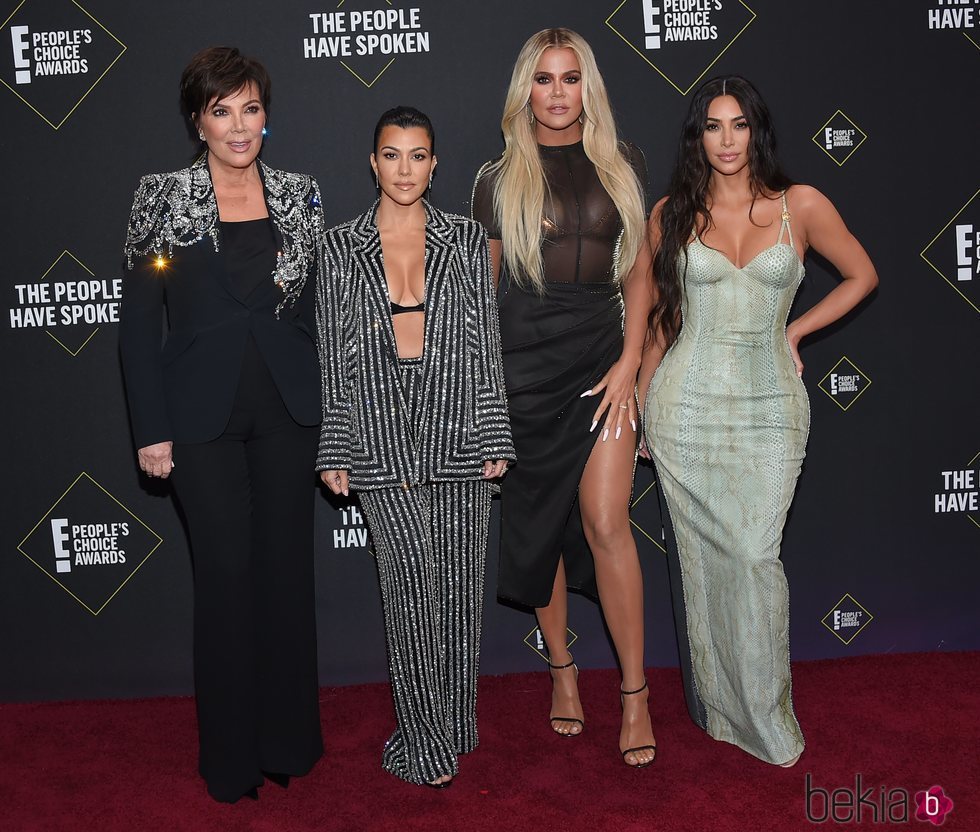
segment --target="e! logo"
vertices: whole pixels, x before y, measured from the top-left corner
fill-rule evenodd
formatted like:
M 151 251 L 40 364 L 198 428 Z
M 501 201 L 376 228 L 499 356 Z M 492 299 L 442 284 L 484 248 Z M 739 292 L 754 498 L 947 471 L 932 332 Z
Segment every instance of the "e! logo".
M 29 45 L 27 37 L 29 30 L 28 26 L 10 26 L 15 71 L 15 83 L 20 84 L 26 84 L 31 83 L 30 62 L 27 56 Z
M 955 237 L 957 276 L 957 281 L 968 281 L 972 279 L 975 272 L 980 272 L 980 258 L 976 258 L 976 254 L 980 249 L 980 232 L 974 235 L 973 224 L 963 224 L 955 226 Z

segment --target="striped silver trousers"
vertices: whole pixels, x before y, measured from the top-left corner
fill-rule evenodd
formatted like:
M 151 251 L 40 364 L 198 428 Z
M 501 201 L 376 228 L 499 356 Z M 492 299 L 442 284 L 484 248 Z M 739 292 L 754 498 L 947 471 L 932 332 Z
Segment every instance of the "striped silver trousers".
M 457 772 L 457 756 L 477 746 L 476 704 L 486 553 L 490 508 L 490 484 L 482 480 L 424 483 L 409 489 L 398 488 L 362 491 L 359 496 L 373 539 L 383 604 L 391 683 L 398 727 L 386 743 L 382 758 L 382 768 L 407 781 L 421 784 Z M 418 363 L 402 360 L 402 380 L 411 412 L 418 413 L 420 380 Z

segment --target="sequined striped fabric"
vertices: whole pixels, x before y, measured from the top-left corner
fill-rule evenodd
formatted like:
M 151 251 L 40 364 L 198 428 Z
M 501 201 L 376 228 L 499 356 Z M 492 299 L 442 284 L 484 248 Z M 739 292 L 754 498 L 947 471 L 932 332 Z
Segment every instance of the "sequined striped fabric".
M 457 755 L 471 751 L 478 743 L 476 705 L 486 553 L 490 508 L 490 487 L 488 482 L 464 481 L 426 484 L 408 489 L 394 488 L 364 491 L 360 499 L 373 537 L 380 582 L 397 727 L 385 746 L 381 763 L 385 770 L 412 783 L 427 783 L 442 775 L 457 774 Z M 421 361 L 401 361 L 402 386 L 409 411 L 421 415 L 425 399 Z
M 425 282 L 426 303 L 422 360 L 418 444 L 408 442 L 415 417 L 407 405 L 402 388 L 376 215 L 377 207 L 325 234 L 325 274 L 317 295 L 317 317 L 323 384 L 323 421 L 316 469 L 348 469 L 352 488 L 360 491 L 396 486 L 407 488 L 420 483 L 481 478 L 484 460 L 515 459 L 504 388 L 498 319 L 486 237 L 479 223 L 437 210 L 426 203 Z

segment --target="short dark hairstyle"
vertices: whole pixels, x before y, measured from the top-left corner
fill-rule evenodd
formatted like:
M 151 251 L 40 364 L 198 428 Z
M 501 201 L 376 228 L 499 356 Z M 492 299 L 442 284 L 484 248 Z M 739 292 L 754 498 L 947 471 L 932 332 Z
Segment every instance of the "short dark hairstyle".
M 433 125 L 428 116 L 415 108 L 406 106 L 397 106 L 384 112 L 378 120 L 374 134 L 374 150 L 377 150 L 381 132 L 385 127 L 394 126 L 404 129 L 419 127 L 425 130 L 429 136 L 431 153 L 435 155 L 435 138 Z
M 210 102 L 238 92 L 251 83 L 255 84 L 264 109 L 268 112 L 271 95 L 271 81 L 265 67 L 258 60 L 243 55 L 236 47 L 209 47 L 197 53 L 190 61 L 182 73 L 180 84 L 181 102 L 188 116 L 192 119 L 199 115 Z

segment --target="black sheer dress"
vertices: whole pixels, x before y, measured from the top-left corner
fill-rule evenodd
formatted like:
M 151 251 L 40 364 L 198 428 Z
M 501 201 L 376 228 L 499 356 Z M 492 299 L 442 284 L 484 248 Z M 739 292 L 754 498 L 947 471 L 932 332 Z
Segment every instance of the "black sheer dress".
M 593 446 L 601 434 L 601 425 L 589 432 L 597 399 L 580 396 L 603 377 L 622 352 L 624 303 L 615 272 L 615 253 L 623 231 L 620 216 L 581 144 L 539 148 L 550 195 L 546 192 L 542 227 L 545 294 L 520 287 L 503 267 L 498 294 L 505 381 L 517 460 L 502 485 L 502 521 L 497 595 L 527 606 L 542 607 L 550 602 L 558 561 L 563 555 L 568 586 L 597 599 L 593 557 L 584 536 L 577 498 L 579 483 Z M 473 194 L 473 217 L 484 225 L 490 239 L 502 239 L 493 209 L 493 173 L 486 164 L 478 175 Z M 626 144 L 622 148 L 644 188 L 646 174 L 640 151 Z

